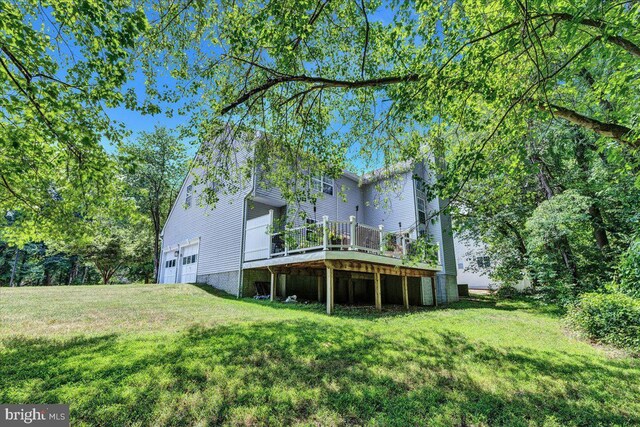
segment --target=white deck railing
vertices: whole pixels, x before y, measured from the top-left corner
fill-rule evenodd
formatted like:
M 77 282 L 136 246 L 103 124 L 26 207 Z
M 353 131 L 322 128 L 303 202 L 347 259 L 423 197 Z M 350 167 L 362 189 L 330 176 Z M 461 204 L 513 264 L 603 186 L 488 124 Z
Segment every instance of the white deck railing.
M 355 217 L 351 216 L 349 221 L 330 221 L 326 215 L 321 223 L 315 223 L 293 228 L 287 228 L 283 231 L 270 233 L 270 239 L 269 258 L 274 257 L 320 250 L 352 250 L 366 252 L 396 258 L 404 258 L 420 262 L 434 263 L 441 264 L 440 255 L 440 248 L 438 244 L 426 245 L 416 239 L 408 238 L 409 232 L 385 232 L 382 225 L 376 227 L 356 222 Z

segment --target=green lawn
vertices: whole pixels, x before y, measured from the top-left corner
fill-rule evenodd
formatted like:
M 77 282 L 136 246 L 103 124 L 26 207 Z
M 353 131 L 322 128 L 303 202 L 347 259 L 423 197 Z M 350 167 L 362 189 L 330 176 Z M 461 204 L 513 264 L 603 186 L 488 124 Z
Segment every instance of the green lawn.
M 379 315 L 366 310 L 341 310 L 333 317 L 326 316 L 321 305 L 295 306 L 221 297 L 208 288 L 186 285 L 107 286 L 0 289 L 0 403 L 70 403 L 73 425 L 316 425 L 464 425 L 547 426 L 640 425 L 640 361 L 593 347 L 570 336 L 555 312 L 526 302 L 498 302 L 491 298 L 461 302 L 446 309 L 414 311 L 407 315 L 396 309 Z

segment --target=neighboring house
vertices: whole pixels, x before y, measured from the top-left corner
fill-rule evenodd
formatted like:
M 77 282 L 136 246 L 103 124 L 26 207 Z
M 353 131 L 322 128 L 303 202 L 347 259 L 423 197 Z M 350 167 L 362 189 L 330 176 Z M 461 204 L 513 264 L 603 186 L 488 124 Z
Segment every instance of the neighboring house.
M 454 234 L 453 238 L 456 257 L 457 271 L 457 279 L 459 284 L 467 284 L 470 289 L 477 289 L 488 290 L 497 288 L 497 284 L 490 279 L 489 275 L 492 270 L 492 263 L 495 262 L 488 254 L 486 248 L 483 244 L 470 239 L 463 239 Z
M 427 201 L 414 180 L 414 174 L 428 180 L 432 179 L 424 164 L 401 165 L 391 172 L 379 170 L 364 177 L 345 172 L 335 180 L 325 176 L 308 177 L 310 189 L 322 194 L 315 204 L 305 203 L 296 207 L 288 206 L 277 190 L 263 179 L 259 170 L 254 170 L 251 181 L 234 195 L 222 195 L 214 208 L 200 205 L 196 200 L 200 188 L 193 185 L 193 173 L 189 174 L 185 180 L 163 230 L 163 249 L 160 276 L 161 283 L 190 282 L 205 283 L 237 296 L 254 296 L 260 287 L 270 290 L 271 298 L 295 295 L 299 298 L 326 302 L 328 313 L 332 312 L 334 303 L 374 303 L 378 309 L 384 303 L 411 305 L 433 305 L 457 300 L 456 264 L 449 216 L 438 214 L 433 222 L 427 223 L 429 213 L 438 212 L 443 203 L 439 199 Z M 439 246 L 438 262 L 407 262 L 404 254 L 410 254 L 418 233 L 428 233 Z M 288 221 L 295 223 L 292 230 L 280 230 L 277 225 Z M 306 221 L 297 215 L 300 209 L 306 213 Z
M 496 290 L 502 285 L 495 280 L 491 279 L 490 275 L 497 264 L 501 260 L 492 258 L 488 253 L 486 245 L 484 243 L 471 239 L 464 239 L 454 233 L 453 237 L 455 250 L 457 267 L 457 279 L 459 284 L 467 284 L 469 289 Z M 530 280 L 524 274 L 524 278 L 512 286 L 521 292 L 531 286 Z

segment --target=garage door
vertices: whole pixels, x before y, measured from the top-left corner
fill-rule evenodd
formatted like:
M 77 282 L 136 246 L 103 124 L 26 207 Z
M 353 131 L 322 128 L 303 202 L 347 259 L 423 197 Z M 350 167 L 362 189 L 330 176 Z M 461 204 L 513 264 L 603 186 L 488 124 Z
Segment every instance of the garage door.
M 174 249 L 169 251 L 165 252 L 164 260 L 165 260 L 163 268 L 164 273 L 163 274 L 163 278 L 162 283 L 175 283 L 176 277 L 177 265 L 177 261 Z
M 198 260 L 198 244 L 195 244 L 184 247 L 182 250 L 182 255 L 180 263 L 180 283 L 195 283 L 196 279 Z

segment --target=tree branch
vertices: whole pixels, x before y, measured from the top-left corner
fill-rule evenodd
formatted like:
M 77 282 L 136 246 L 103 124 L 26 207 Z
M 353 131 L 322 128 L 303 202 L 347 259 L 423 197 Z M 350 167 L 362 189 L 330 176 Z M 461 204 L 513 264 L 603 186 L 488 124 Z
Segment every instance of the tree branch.
M 365 39 L 364 43 L 362 59 L 361 68 L 361 77 L 364 78 L 364 73 L 366 61 L 366 57 L 369 43 L 370 26 L 367 14 L 364 0 L 361 0 L 361 9 L 364 16 L 365 22 Z
M 331 0 L 325 0 L 323 3 L 319 4 L 318 8 L 316 9 L 309 19 L 307 26 L 311 27 L 319 17 L 321 13 L 324 8 L 330 1 Z M 302 40 L 302 36 L 298 36 L 293 42 L 293 50 L 296 50 Z
M 325 78 L 316 76 L 296 75 L 284 75 L 280 77 L 272 78 L 267 79 L 264 83 L 246 92 L 240 96 L 234 101 L 221 109 L 220 114 L 223 115 L 245 102 L 252 97 L 266 91 L 272 87 L 284 83 L 297 82 L 323 85 L 325 88 L 330 87 L 354 89 L 358 88 L 369 87 L 382 86 L 407 82 L 419 81 L 419 74 L 409 74 L 402 76 L 392 76 L 363 80 L 344 80 Z
M 618 141 L 626 143 L 636 148 L 640 147 L 640 140 L 631 141 L 625 138 L 632 133 L 632 129 L 625 126 L 613 123 L 607 123 L 588 117 L 577 112 L 558 105 L 541 103 L 537 106 L 541 110 L 549 112 L 570 122 L 581 126 L 591 130 L 600 135 L 618 140 Z
M 553 13 L 548 15 L 557 20 L 568 21 L 575 22 L 582 25 L 588 26 L 602 30 L 606 28 L 607 26 L 605 22 L 597 19 L 592 19 L 586 18 L 578 19 L 573 15 L 566 13 Z M 603 34 L 602 38 L 607 41 L 620 47 L 635 56 L 640 57 L 640 47 L 628 39 L 618 36 Z

